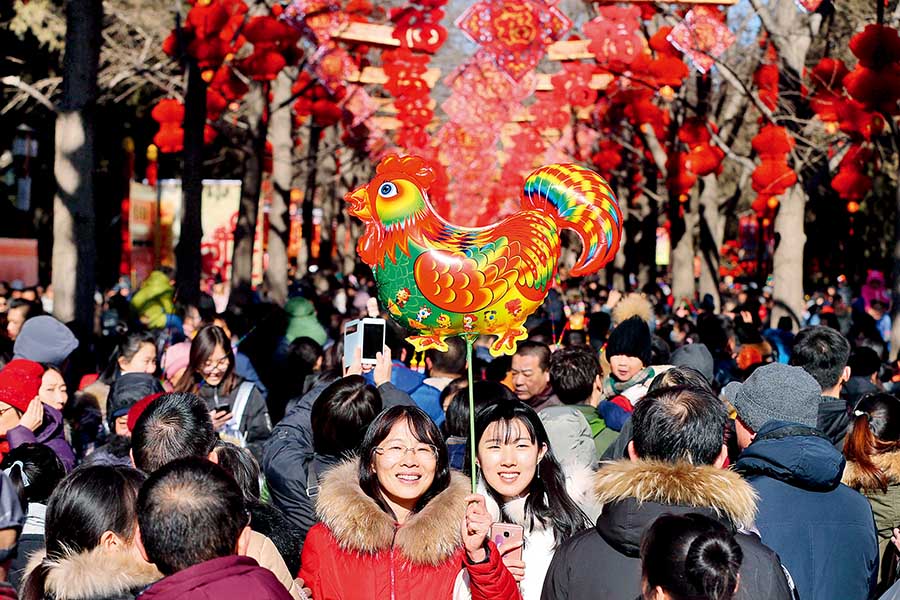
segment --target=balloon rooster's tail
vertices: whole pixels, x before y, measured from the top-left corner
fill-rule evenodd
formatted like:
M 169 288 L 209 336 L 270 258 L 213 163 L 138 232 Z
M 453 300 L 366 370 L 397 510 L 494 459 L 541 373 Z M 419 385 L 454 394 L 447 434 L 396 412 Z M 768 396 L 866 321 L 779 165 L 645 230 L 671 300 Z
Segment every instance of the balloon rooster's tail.
M 554 213 L 557 225 L 562 229 L 573 229 L 581 240 L 583 248 L 579 259 L 571 270 L 571 276 L 582 276 L 595 272 L 612 260 L 619 246 L 622 229 L 622 215 L 616 198 L 607 182 L 598 174 L 588 169 L 572 164 L 556 164 L 542 167 L 533 171 L 526 180 L 522 196 L 523 209 L 535 209 Z

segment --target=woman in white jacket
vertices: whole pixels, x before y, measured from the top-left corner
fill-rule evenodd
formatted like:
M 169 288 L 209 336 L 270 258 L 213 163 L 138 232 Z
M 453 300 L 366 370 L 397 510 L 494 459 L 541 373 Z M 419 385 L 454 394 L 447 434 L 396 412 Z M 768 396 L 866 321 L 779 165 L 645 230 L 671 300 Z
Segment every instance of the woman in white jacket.
M 475 427 L 476 464 L 480 472 L 479 485 L 487 500 L 488 509 L 495 521 L 521 525 L 524 529 L 524 543 L 521 562 L 510 557 L 515 547 L 501 548 L 506 566 L 517 580 L 524 600 L 539 600 L 544 578 L 556 548 L 569 537 L 590 526 L 600 511 L 590 491 L 591 473 L 589 469 L 573 466 L 564 470 L 552 453 L 546 431 L 536 412 L 523 402 L 499 402 L 485 407 L 476 414 Z

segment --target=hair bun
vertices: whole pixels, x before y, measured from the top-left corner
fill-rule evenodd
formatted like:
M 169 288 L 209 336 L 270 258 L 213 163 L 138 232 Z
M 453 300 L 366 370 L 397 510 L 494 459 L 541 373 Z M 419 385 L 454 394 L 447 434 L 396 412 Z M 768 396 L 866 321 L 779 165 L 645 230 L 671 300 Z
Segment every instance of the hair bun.
M 722 533 L 713 531 L 699 535 L 691 544 L 685 560 L 685 572 L 690 583 L 707 598 L 728 598 L 736 587 L 739 568 L 743 557 L 742 549 L 733 538 Z

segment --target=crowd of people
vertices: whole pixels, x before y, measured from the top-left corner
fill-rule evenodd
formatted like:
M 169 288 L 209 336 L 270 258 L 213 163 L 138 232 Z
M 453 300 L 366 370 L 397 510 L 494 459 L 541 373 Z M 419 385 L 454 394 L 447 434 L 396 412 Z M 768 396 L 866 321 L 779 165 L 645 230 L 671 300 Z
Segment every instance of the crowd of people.
M 674 300 L 662 284 L 625 294 L 590 279 L 561 279 L 527 324 L 529 335 L 512 356 L 492 357 L 488 335 L 475 339 L 471 366 L 463 338 L 449 338 L 447 351 L 416 352 L 378 304 L 370 276 L 317 274 L 296 282 L 284 308 L 242 293 L 185 304 L 175 297 L 170 273 L 162 269 L 135 291 L 123 283 L 100 298 L 95 332 L 57 321 L 44 290 L 0 285 L 0 449 L 0 598 L 69 600 L 134 599 L 338 599 L 671 600 L 785 599 L 858 600 L 900 597 L 900 409 L 900 368 L 889 342 L 890 320 L 883 276 L 871 273 L 857 294 L 842 284 L 812 295 L 806 313 L 772 322 L 773 300 L 766 288 L 739 285 L 697 302 Z M 361 316 L 386 318 L 385 345 L 372 366 L 356 355 L 344 360 L 343 323 Z

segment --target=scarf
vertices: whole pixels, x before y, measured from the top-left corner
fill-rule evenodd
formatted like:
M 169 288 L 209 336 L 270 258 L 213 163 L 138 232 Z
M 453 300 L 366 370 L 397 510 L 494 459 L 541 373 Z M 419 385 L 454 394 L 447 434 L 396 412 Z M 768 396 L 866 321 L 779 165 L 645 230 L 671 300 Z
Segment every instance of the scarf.
M 633 386 L 642 384 L 653 379 L 656 374 L 652 366 L 644 368 L 627 381 L 621 382 L 617 380 L 611 375 L 604 379 L 602 388 L 603 396 L 606 400 L 622 393 Z

